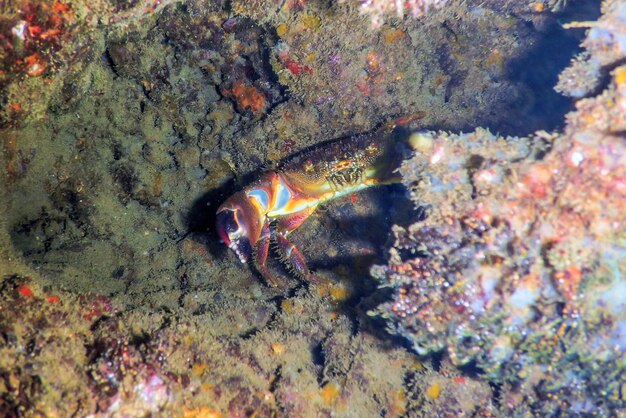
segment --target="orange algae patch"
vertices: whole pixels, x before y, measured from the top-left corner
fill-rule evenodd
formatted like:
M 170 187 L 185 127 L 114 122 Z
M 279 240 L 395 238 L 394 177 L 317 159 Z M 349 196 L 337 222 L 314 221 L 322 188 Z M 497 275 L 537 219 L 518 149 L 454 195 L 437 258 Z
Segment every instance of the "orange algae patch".
M 401 389 L 396 391 L 391 397 L 389 416 L 399 416 L 403 415 L 406 411 L 406 406 L 407 398 L 405 389 Z
M 285 351 L 286 349 L 284 344 L 280 343 L 272 343 L 271 346 L 272 350 L 275 355 L 282 355 Z
M 339 385 L 333 382 L 330 382 L 324 386 L 321 390 L 320 394 L 324 402 L 329 405 L 333 404 L 339 396 L 341 391 Z
M 183 418 L 221 418 L 221 413 L 215 409 L 205 406 L 193 409 L 183 408 Z
M 207 368 L 207 363 L 196 363 L 192 366 L 192 370 L 194 374 L 198 376 L 202 375 Z
M 34 296 L 34 295 L 29 286 L 23 285 L 18 288 L 18 293 L 23 296 L 27 298 L 30 298 Z
M 25 65 L 26 63 L 27 74 L 32 77 L 40 76 L 45 72 L 46 68 L 46 63 L 38 52 L 35 52 L 24 59 Z
M 545 197 L 547 194 L 552 175 L 550 168 L 545 164 L 543 165 L 538 165 L 530 169 L 526 174 L 524 178 L 523 183 L 535 197 Z
M 9 104 L 8 108 L 10 113 L 14 113 L 14 114 L 23 112 L 23 109 L 20 103 L 16 102 L 13 102 Z
M 56 14 L 63 14 L 67 13 L 70 9 L 70 8 L 69 4 L 63 3 L 56 1 L 53 7 L 53 12 Z
M 267 107 L 267 101 L 265 96 L 254 86 L 246 85 L 242 81 L 238 80 L 233 83 L 233 87 L 228 92 L 236 101 L 239 108 L 244 110 L 247 109 L 257 116 L 260 116 Z
M 405 33 L 402 29 L 396 29 L 389 32 L 385 35 L 385 42 L 389 44 L 397 41 L 405 37 Z
M 382 74 L 382 69 L 380 57 L 376 52 L 372 51 L 367 53 L 366 64 L 366 70 L 368 75 L 368 79 L 377 82 Z
M 287 34 L 288 30 L 288 25 L 284 22 L 277 25 L 276 30 L 277 35 L 282 38 Z
M 545 11 L 546 10 L 546 6 L 544 2 L 534 2 L 530 4 L 530 7 L 533 12 L 540 13 Z
M 438 384 L 432 384 L 427 388 L 426 393 L 427 398 L 431 400 L 436 400 L 440 396 L 442 389 L 440 385 Z
M 61 26 L 64 22 L 69 20 L 74 17 L 69 4 L 56 1 L 52 9 L 52 14 L 49 18 L 49 22 L 54 26 L 57 27 Z
M 62 32 L 62 30 L 58 29 L 50 29 L 40 34 L 39 37 L 44 40 L 46 40 L 50 38 L 52 38 L 61 34 Z
M 56 295 L 49 295 L 46 300 L 50 303 L 54 304 L 55 303 L 59 303 L 60 301 L 60 297 Z
M 626 67 L 623 66 L 618 68 L 615 72 L 614 76 L 615 84 L 619 87 L 626 85 Z
M 571 266 L 566 269 L 562 271 L 556 272 L 554 278 L 559 290 L 564 297 L 568 300 L 572 300 L 575 296 L 577 292 L 580 283 L 582 279 L 582 272 L 577 266 Z
M 344 301 L 348 298 L 349 294 L 349 290 L 344 286 L 340 284 L 341 285 L 331 286 L 330 289 L 330 295 L 333 300 L 333 301 L 338 302 Z

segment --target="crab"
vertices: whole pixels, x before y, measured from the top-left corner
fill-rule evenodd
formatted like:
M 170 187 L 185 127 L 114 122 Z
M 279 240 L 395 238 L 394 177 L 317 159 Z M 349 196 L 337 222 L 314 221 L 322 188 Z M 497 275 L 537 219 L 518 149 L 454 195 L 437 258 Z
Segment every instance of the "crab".
M 374 132 L 326 142 L 310 150 L 306 150 L 293 156 L 282 163 L 278 169 L 265 172 L 255 181 L 230 197 L 217 209 L 216 226 L 219 237 L 238 257 L 243 264 L 252 263 L 263 278 L 272 286 L 281 286 L 281 280 L 269 271 L 267 264 L 270 242 L 274 241 L 282 259 L 296 276 L 304 280 L 315 283 L 327 282 L 310 270 L 301 252 L 288 238 L 321 204 L 373 186 L 400 182 L 396 171 L 402 160 L 402 141 L 398 141 L 393 129 L 387 125 Z

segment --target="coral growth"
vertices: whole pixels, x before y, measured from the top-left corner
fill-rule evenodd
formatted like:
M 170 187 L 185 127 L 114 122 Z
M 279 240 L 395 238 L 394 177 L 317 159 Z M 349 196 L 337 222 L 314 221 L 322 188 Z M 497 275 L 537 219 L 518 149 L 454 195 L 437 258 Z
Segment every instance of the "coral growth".
M 623 391 L 626 373 L 623 358 L 626 352 L 626 281 L 626 235 L 626 144 L 618 132 L 623 132 L 626 113 L 621 109 L 626 99 L 622 66 L 616 68 L 606 89 L 597 97 L 578 101 L 576 111 L 569 114 L 564 134 L 540 132 L 529 138 L 499 138 L 482 129 L 463 135 L 419 133 L 410 138 L 416 154 L 400 169 L 415 204 L 428 207 L 429 218 L 405 228 L 395 227 L 389 265 L 374 267 L 373 274 L 394 290 L 393 301 L 380 306 L 378 313 L 389 320 L 389 329 L 409 339 L 416 351 L 425 354 L 443 350 L 455 365 L 474 365 L 484 372 L 485 379 L 500 386 L 503 412 L 552 414 L 575 409 L 578 413 L 614 414 L 626 407 Z M 612 38 L 606 37 L 607 44 L 595 44 L 590 52 L 611 50 Z M 597 24 L 598 29 L 620 17 L 615 14 L 603 17 Z M 621 8 L 607 5 L 606 10 L 621 14 Z M 612 56 L 619 62 L 626 54 Z

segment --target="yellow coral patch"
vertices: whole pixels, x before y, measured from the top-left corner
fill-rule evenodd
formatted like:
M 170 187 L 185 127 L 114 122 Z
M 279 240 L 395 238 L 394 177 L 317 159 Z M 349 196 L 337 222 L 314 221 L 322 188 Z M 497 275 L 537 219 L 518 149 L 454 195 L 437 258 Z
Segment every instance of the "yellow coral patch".
M 193 409 L 183 408 L 183 418 L 220 418 L 221 416 L 220 412 L 214 409 L 205 406 Z
M 620 87 L 626 85 L 626 66 L 621 66 L 623 67 L 618 67 L 615 71 L 614 75 L 614 79 L 617 86 L 618 87 Z
M 436 400 L 440 395 L 442 390 L 440 385 L 435 383 L 429 386 L 426 391 L 426 397 L 431 400 Z
M 281 343 L 272 343 L 271 346 L 272 350 L 275 355 L 280 355 L 284 353 L 286 348 L 285 349 L 285 345 Z
M 192 370 L 194 374 L 198 376 L 202 375 L 207 368 L 207 363 L 196 363 L 192 366 Z
M 215 385 L 210 383 L 206 383 L 201 385 L 201 390 L 205 392 L 210 392 L 214 390 L 215 386 Z
M 302 19 L 303 25 L 308 29 L 317 30 L 321 25 L 321 20 L 317 15 L 313 14 L 305 14 Z
M 416 371 L 421 371 L 425 370 L 423 363 L 418 360 L 414 360 L 411 365 Z
M 337 284 L 339 285 L 331 286 L 330 291 L 330 295 L 334 302 L 339 302 L 343 301 L 347 299 L 349 295 L 349 291 L 347 287 L 341 284 Z
M 287 34 L 288 30 L 288 25 L 285 23 L 279 23 L 281 24 L 277 25 L 276 30 L 277 35 L 282 38 Z
M 293 303 L 291 300 L 286 299 L 281 302 L 281 306 L 282 310 L 288 314 L 290 314 L 292 313 L 294 308 Z
M 330 382 L 324 386 L 321 390 L 320 394 L 324 402 L 329 405 L 333 404 L 337 399 L 340 394 L 340 389 L 339 385 L 333 382 Z
M 188 335 L 184 337 L 183 342 L 184 345 L 191 345 L 194 341 L 194 339 L 192 335 Z M 193 245 L 192 243 L 191 245 Z
M 433 138 L 431 135 L 418 132 L 411 134 L 408 141 L 410 145 L 414 150 L 419 152 L 424 153 L 430 152 L 433 147 Z

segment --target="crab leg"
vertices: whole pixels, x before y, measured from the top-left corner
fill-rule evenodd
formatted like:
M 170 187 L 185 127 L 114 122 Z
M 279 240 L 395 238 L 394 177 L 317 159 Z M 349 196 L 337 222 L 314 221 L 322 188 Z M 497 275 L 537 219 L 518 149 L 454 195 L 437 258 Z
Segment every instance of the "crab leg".
M 273 287 L 279 287 L 283 285 L 281 281 L 272 275 L 269 271 L 266 264 L 268 254 L 271 235 L 269 225 L 269 221 L 266 221 L 262 229 L 260 238 L 254 248 L 253 264 L 265 280 Z
M 317 276 L 310 271 L 304 258 L 297 248 L 286 236 L 296 229 L 315 211 L 316 207 L 311 207 L 283 218 L 277 222 L 276 233 L 276 241 L 281 257 L 298 276 L 310 282 L 319 283 L 323 283 L 327 281 Z

